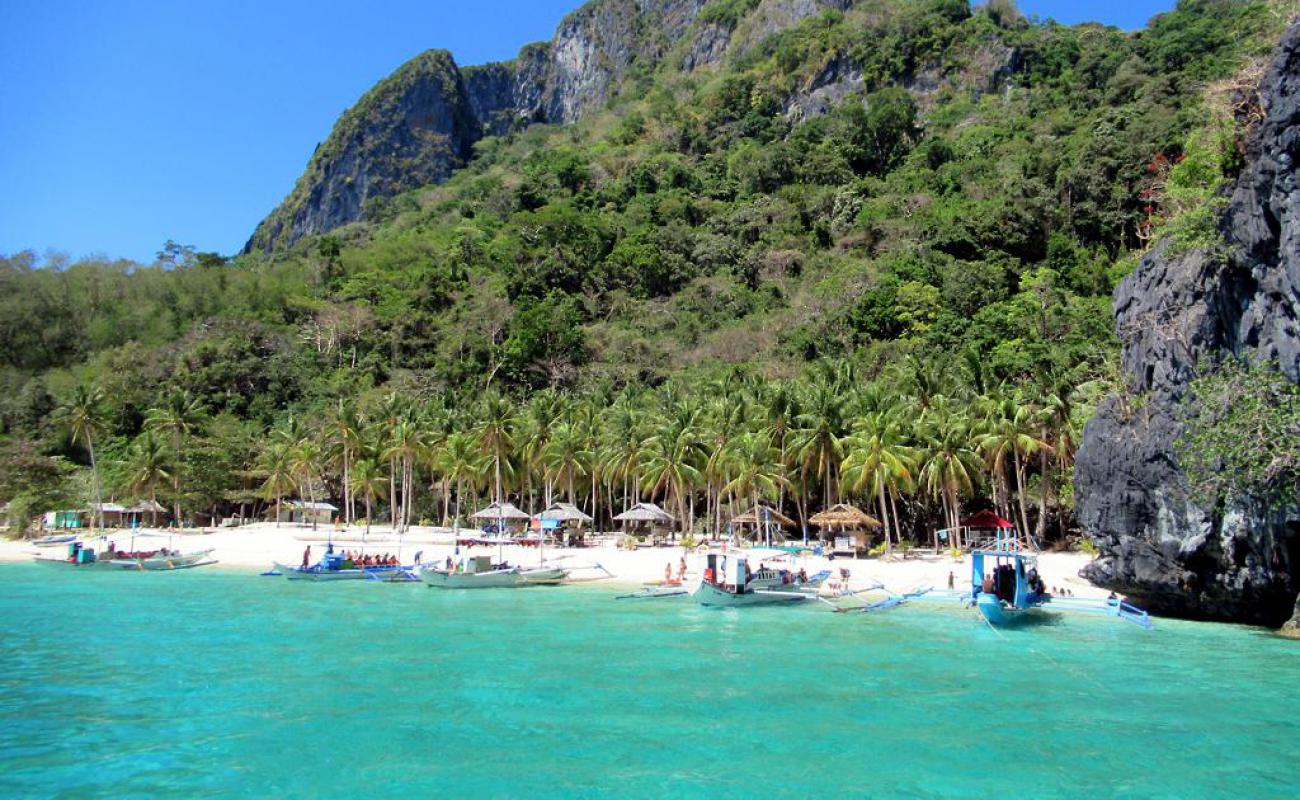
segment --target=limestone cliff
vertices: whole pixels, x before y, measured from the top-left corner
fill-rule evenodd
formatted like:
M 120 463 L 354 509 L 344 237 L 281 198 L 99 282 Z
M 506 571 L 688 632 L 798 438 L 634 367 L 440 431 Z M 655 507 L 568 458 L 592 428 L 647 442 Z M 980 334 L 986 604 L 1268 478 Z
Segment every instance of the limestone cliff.
M 1217 508 L 1203 508 L 1193 501 L 1173 450 L 1182 429 L 1175 411 L 1199 365 L 1233 355 L 1276 361 L 1290 380 L 1300 380 L 1300 192 L 1295 167 L 1300 154 L 1300 24 L 1292 24 L 1259 88 L 1263 119 L 1249 138 L 1246 167 L 1235 183 L 1219 227 L 1228 247 L 1226 256 L 1201 251 L 1179 252 L 1167 241 L 1156 247 L 1115 291 L 1115 315 L 1123 347 L 1122 362 L 1129 390 L 1140 403 L 1114 397 L 1105 402 L 1085 430 L 1075 476 L 1079 520 L 1101 548 L 1101 557 L 1083 571 L 1088 580 L 1128 594 L 1157 612 L 1279 625 L 1293 613 L 1300 584 L 1300 509 L 1271 507 L 1238 500 Z
M 700 18 L 709 0 L 593 0 L 563 19 L 550 42 L 525 46 L 513 61 L 460 68 L 446 51 L 428 51 L 405 64 L 344 113 L 325 142 L 319 146 L 290 195 L 257 228 L 244 250 L 269 250 L 361 218 L 367 202 L 443 180 L 469 157 L 473 143 L 485 135 L 499 135 L 534 122 L 566 124 L 604 107 L 636 69 L 651 70 L 672 51 L 683 54 L 683 67 L 693 69 L 720 64 L 734 38 L 742 48 L 825 9 L 847 7 L 849 0 L 760 0 L 744 7 L 748 14 L 740 25 Z
M 415 57 L 369 91 L 340 118 L 327 141 L 318 146 L 292 192 L 272 214 L 259 225 L 245 249 L 270 249 L 278 243 L 290 243 L 305 235 L 324 232 L 360 217 L 368 200 L 393 195 L 408 188 L 441 181 L 468 158 L 479 127 L 461 75 L 449 52 L 432 50 Z

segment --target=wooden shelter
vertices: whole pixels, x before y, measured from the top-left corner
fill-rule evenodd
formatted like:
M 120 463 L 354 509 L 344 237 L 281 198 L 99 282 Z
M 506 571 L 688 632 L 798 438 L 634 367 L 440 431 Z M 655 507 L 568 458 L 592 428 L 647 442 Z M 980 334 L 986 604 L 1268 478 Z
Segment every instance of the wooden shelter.
M 797 527 L 796 521 L 765 504 L 759 504 L 748 511 L 732 518 L 730 525 L 734 528 L 745 526 L 752 527 L 756 535 L 768 534 L 769 539 L 785 538 L 784 532 L 780 529 Z
M 870 544 L 871 530 L 881 526 L 880 521 L 854 506 L 844 503 L 838 503 L 812 516 L 808 521 L 822 530 L 824 539 L 828 533 L 833 540 L 832 553 L 856 554 L 867 550 Z
M 566 544 L 575 545 L 584 541 L 584 528 L 594 521 L 592 517 L 571 503 L 555 502 L 532 520 L 534 529 L 541 535 L 550 530 L 562 530 Z
M 277 521 L 301 524 L 329 524 L 339 509 L 331 503 L 306 501 L 297 499 L 283 501 Z M 275 516 L 275 509 L 272 505 L 268 510 L 271 515 Z
M 760 527 L 765 524 L 775 524 L 781 527 L 790 528 L 797 527 L 795 520 L 766 505 L 761 504 L 731 519 L 731 525 L 745 525 Z
M 504 528 L 508 528 L 522 522 L 526 524 L 531 517 L 510 502 L 495 502 L 471 515 L 469 519 L 484 523 L 495 523 Z M 499 530 L 498 533 L 504 532 Z
M 640 502 L 629 509 L 617 515 L 613 519 L 621 523 L 624 534 L 632 535 L 646 535 L 653 541 L 658 539 L 671 530 L 676 521 L 675 517 L 664 510 L 656 504 L 651 502 Z
M 167 512 L 165 508 L 154 500 L 142 499 L 125 510 L 131 527 L 142 527 L 145 514 L 149 515 L 149 523 L 150 527 L 156 527 L 159 515 L 166 516 Z

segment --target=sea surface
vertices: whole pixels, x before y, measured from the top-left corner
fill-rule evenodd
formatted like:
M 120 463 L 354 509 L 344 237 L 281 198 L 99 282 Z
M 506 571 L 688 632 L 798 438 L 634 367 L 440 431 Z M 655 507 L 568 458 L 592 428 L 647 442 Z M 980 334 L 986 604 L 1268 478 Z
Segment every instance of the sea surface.
M 167 574 L 66 572 L 33 565 L 0 566 L 0 797 L 547 797 L 1198 798 L 1299 796 L 1300 645 L 1252 628 L 1160 620 L 1154 632 L 1106 619 L 1078 617 L 1007 633 L 985 627 L 971 611 L 918 604 L 875 615 L 833 614 L 819 604 L 718 611 L 675 600 L 615 601 L 616 588 L 595 586 L 457 592 L 369 583 L 304 584 L 217 568 Z

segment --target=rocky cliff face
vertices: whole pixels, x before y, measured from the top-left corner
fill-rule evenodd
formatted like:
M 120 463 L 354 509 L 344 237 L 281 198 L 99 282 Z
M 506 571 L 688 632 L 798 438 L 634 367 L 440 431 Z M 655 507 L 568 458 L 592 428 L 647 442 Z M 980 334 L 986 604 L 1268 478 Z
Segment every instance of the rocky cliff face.
M 1300 156 L 1300 24 L 1291 25 L 1259 90 L 1264 117 L 1250 138 L 1246 167 L 1234 186 L 1220 225 L 1228 255 L 1199 251 L 1177 252 L 1167 241 L 1154 249 L 1116 291 L 1115 314 L 1123 346 L 1122 362 L 1129 389 L 1140 402 L 1118 397 L 1106 401 L 1086 429 L 1074 474 L 1080 521 L 1101 548 L 1101 557 L 1083 571 L 1089 580 L 1129 595 L 1154 610 L 1171 614 L 1279 625 L 1295 612 L 1300 580 L 1300 508 L 1274 508 L 1237 500 L 1212 509 L 1194 503 L 1173 451 L 1182 429 L 1175 412 L 1199 364 L 1233 356 L 1275 361 L 1292 381 L 1300 380 L 1300 198 L 1295 164 Z
M 775 32 L 829 8 L 846 8 L 852 0 L 759 0 L 737 27 L 698 19 L 710 0 L 592 0 L 564 19 L 550 42 L 525 46 L 514 61 L 460 68 L 445 51 L 429 51 L 404 65 L 369 92 L 339 120 L 329 137 L 314 153 L 305 172 L 283 203 L 258 227 L 244 250 L 268 250 L 361 218 L 368 201 L 443 180 L 469 157 L 474 141 L 535 122 L 566 124 L 603 107 L 637 67 L 651 69 L 671 51 L 683 53 L 683 67 L 691 69 L 720 64 L 733 43 L 743 49 Z
M 478 124 L 464 82 L 449 52 L 428 51 L 411 60 L 373 88 L 339 119 L 330 137 L 313 153 L 307 168 L 286 200 L 259 225 L 245 249 L 269 249 L 279 243 L 290 243 L 305 235 L 324 232 L 360 217 L 368 200 L 391 196 L 409 187 L 442 181 L 469 157 L 473 143 L 478 137 Z

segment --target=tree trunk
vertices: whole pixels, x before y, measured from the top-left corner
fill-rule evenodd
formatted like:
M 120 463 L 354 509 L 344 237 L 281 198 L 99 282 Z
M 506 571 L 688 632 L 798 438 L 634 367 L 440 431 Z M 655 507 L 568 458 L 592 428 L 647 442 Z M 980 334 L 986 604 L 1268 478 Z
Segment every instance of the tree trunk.
M 1018 451 L 1015 455 L 1015 474 L 1016 478 L 1021 527 L 1022 534 L 1027 535 L 1029 528 L 1027 520 L 1027 513 L 1024 493 L 1023 474 L 1022 464 Z
M 892 554 L 893 547 L 889 517 L 885 494 L 884 481 L 883 476 L 878 474 L 877 477 L 878 499 L 882 520 L 886 542 L 886 549 L 887 553 Z
M 1036 535 L 1037 544 L 1041 547 L 1045 537 L 1047 519 L 1046 510 L 1047 498 L 1051 484 L 1050 480 L 1047 448 L 1043 447 L 1040 452 L 1040 486 Z
M 398 524 L 398 517 L 397 494 L 399 477 L 397 473 L 397 462 L 396 457 L 390 457 L 389 483 L 390 505 L 390 521 L 393 528 L 396 529 Z
M 351 496 L 349 453 L 346 437 L 343 438 L 343 473 L 344 515 L 345 525 L 350 526 L 353 518 Z
M 103 527 L 102 514 L 102 492 L 93 440 L 93 436 L 89 432 L 88 426 L 86 439 L 91 463 L 96 505 L 91 517 L 92 532 Z

